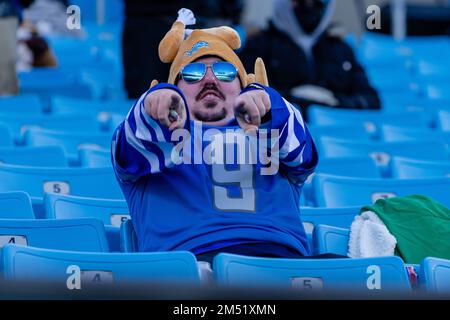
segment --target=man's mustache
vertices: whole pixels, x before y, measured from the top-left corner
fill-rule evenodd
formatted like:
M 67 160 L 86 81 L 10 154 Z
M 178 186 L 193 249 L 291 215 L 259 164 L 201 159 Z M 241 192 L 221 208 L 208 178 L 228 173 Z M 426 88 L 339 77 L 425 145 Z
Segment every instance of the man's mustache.
M 209 92 L 215 94 L 220 98 L 225 101 L 225 97 L 216 86 L 205 86 L 197 95 L 195 99 L 196 99 L 196 101 L 200 100 L 205 94 Z

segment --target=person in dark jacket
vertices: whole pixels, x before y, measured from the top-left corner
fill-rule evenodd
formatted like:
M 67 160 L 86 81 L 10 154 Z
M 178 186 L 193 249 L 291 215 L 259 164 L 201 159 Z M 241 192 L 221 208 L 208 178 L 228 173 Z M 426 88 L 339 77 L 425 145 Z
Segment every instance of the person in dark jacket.
M 290 101 L 299 105 L 304 109 L 312 104 L 318 104 L 336 107 L 362 109 L 381 109 L 378 93 L 371 87 L 362 67 L 357 61 L 351 47 L 343 41 L 341 37 L 331 34 L 329 27 L 336 1 L 304 0 L 276 0 L 274 8 L 274 13 L 267 29 L 249 39 L 240 54 L 245 67 L 249 67 L 256 57 L 260 57 L 266 62 L 266 68 L 271 80 L 270 85 L 276 89 Z

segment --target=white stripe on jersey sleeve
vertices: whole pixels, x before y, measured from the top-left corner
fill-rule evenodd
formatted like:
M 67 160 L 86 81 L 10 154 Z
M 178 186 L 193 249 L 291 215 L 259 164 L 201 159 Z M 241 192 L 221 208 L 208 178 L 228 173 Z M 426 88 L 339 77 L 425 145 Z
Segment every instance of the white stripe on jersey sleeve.
M 149 152 L 135 136 L 132 131 L 129 125 L 128 121 L 125 121 L 125 133 L 127 142 L 143 156 L 149 163 L 151 167 L 151 173 L 156 173 L 160 171 L 160 163 L 157 156 L 151 152 Z

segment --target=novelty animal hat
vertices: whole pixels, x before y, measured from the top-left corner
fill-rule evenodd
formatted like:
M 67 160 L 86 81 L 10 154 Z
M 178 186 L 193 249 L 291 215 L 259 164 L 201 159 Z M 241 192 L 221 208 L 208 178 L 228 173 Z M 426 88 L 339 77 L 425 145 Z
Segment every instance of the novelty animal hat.
M 239 58 L 233 50 L 239 49 L 241 45 L 240 37 L 234 29 L 225 26 L 207 29 L 185 29 L 185 26 L 195 24 L 195 19 L 191 10 L 183 8 L 179 10 L 177 19 L 170 30 L 161 41 L 159 45 L 159 56 L 162 62 L 167 63 L 172 63 L 169 74 L 168 83 L 174 84 L 181 69 L 188 64 L 203 56 L 210 55 L 217 56 L 233 64 L 238 70 L 238 74 L 243 87 L 253 82 L 259 83 L 263 85 L 268 85 L 268 81 L 264 64 L 261 58 L 257 58 L 255 64 L 255 74 L 247 74 L 245 69 Z M 156 85 L 158 81 L 152 80 L 152 86 Z

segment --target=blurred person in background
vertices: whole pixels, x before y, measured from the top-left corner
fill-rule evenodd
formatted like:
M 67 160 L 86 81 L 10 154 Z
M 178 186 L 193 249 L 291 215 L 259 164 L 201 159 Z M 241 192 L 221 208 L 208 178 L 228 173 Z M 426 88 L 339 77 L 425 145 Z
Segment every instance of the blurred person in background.
M 137 98 L 149 88 L 151 80 L 155 78 L 163 78 L 169 73 L 169 67 L 161 62 L 156 58 L 158 54 L 158 45 L 160 40 L 170 28 L 173 22 L 173 18 L 181 7 L 191 8 L 196 14 L 197 25 L 201 28 L 205 28 L 220 25 L 230 25 L 238 23 L 242 7 L 241 0 L 151 0 L 124 0 L 125 6 L 125 21 L 122 39 L 122 48 L 125 88 L 128 94 L 128 98 L 133 99 Z
M 29 6 L 34 0 L 0 0 L 0 95 L 9 95 L 18 93 L 18 82 L 16 72 L 16 63 L 17 57 L 16 53 L 17 47 L 17 31 L 19 24 L 22 19 L 21 16 L 23 8 Z
M 27 21 L 24 21 L 19 28 L 17 34 L 18 43 L 17 46 L 17 62 L 16 66 L 18 72 L 31 70 L 34 67 L 55 67 L 57 63 L 55 55 L 46 40 L 40 35 L 35 26 L 34 26 Z
M 336 28 L 332 28 L 330 24 L 335 6 L 335 0 L 276 0 L 274 4 L 274 10 L 272 18 L 267 29 L 249 38 L 240 54 L 246 68 L 256 57 L 260 57 L 265 61 L 267 70 L 271 77 L 271 86 L 275 88 L 290 101 L 301 106 L 305 115 L 306 108 L 312 104 L 318 104 L 334 107 L 361 109 L 380 109 L 380 100 L 376 91 L 370 85 L 363 69 L 356 59 L 351 47 L 343 41 L 342 36 L 336 33 Z

